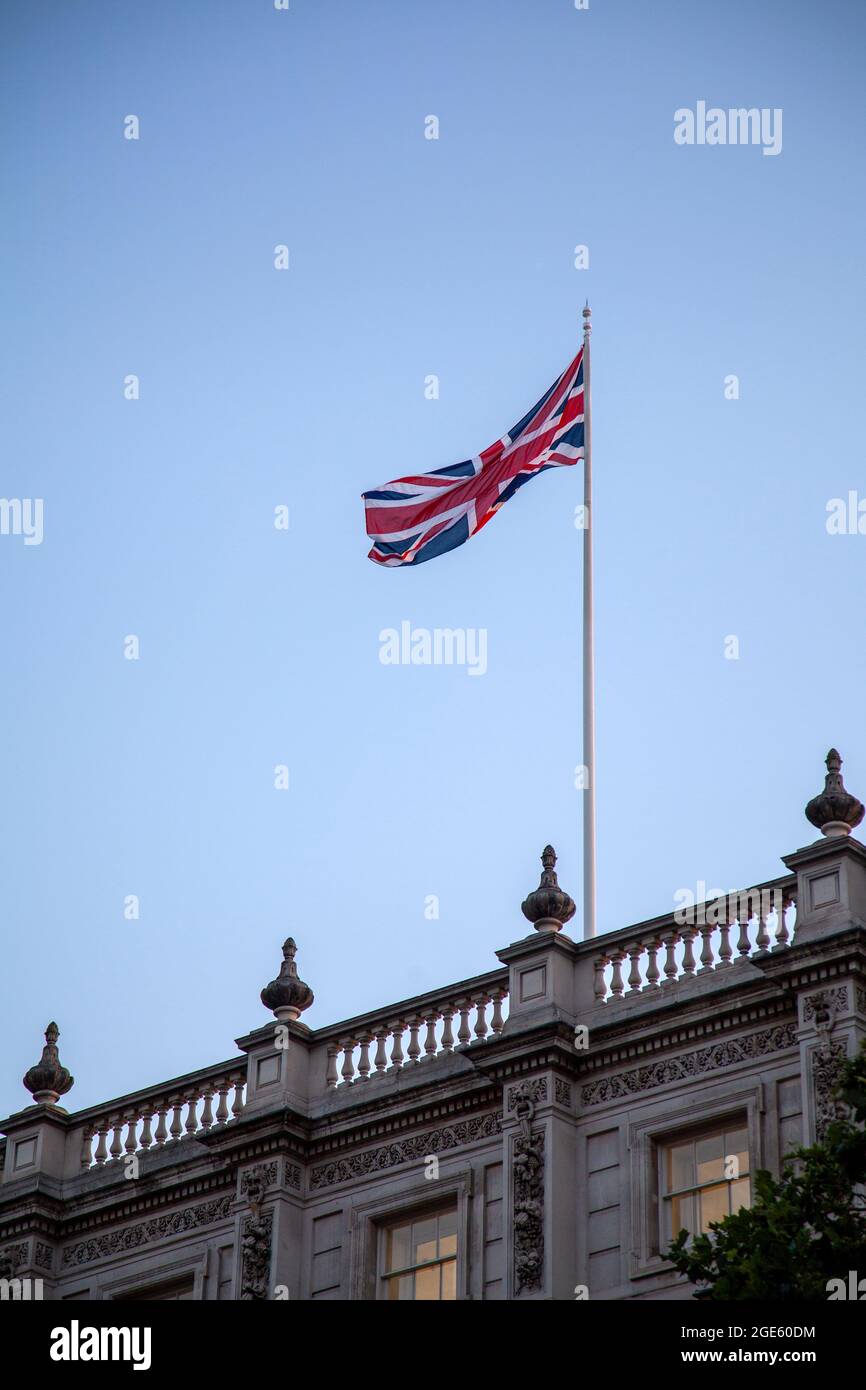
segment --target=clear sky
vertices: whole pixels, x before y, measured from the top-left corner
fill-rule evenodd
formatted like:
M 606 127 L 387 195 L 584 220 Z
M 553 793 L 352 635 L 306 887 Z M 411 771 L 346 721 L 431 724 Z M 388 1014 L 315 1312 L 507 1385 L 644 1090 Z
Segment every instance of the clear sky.
M 495 950 L 527 933 L 519 907 L 552 840 L 563 884 L 580 902 L 580 600 L 579 469 L 556 470 L 531 483 L 469 544 L 418 569 L 383 570 L 368 562 L 360 492 L 401 474 L 460 461 L 496 440 L 542 393 L 574 354 L 584 298 L 592 302 L 598 706 L 599 927 L 606 932 L 670 909 L 682 886 L 742 887 L 783 871 L 779 857 L 813 838 L 801 808 L 820 787 L 827 747 L 840 747 L 849 788 L 866 796 L 864 535 L 828 535 L 827 501 L 866 489 L 863 455 L 864 7 L 856 0 L 593 0 L 583 13 L 569 0 L 293 0 L 285 13 L 268 1 L 5 3 L 2 9 L 3 497 L 44 499 L 43 543 L 0 535 L 2 732 L 0 1112 L 27 1103 L 20 1081 L 53 1017 L 77 1085 L 65 1103 L 75 1109 L 233 1055 L 234 1038 L 269 1018 L 258 998 L 291 931 L 316 1002 L 305 1018 L 314 1027 L 496 967 Z M 488 670 L 381 664 L 379 633 L 401 624 L 486 630 Z M 708 106 L 782 109 L 782 150 L 674 143 L 675 110 Z M 574 246 L 589 247 L 589 269 L 574 269 Z M 140 377 L 140 399 L 124 399 L 127 375 Z M 139 140 L 123 138 L 126 116 L 139 117 Z M 274 529 L 277 506 L 290 507 L 289 530 Z M 140 898 L 139 920 L 123 917 L 128 895 Z M 289 246 L 289 270 L 274 269 L 279 244 Z

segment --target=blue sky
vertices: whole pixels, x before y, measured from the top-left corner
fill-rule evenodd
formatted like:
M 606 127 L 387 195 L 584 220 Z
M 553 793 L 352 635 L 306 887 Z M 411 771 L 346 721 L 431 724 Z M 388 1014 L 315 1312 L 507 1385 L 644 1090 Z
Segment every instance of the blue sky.
M 3 10 L 3 497 L 44 498 L 43 544 L 0 535 L 4 756 L 0 866 L 3 945 L 1 1110 L 27 1102 L 19 1079 L 55 1017 L 78 1108 L 232 1055 L 234 1038 L 268 1018 L 258 999 L 290 931 L 317 1002 L 305 1017 L 314 1027 L 496 966 L 494 951 L 526 933 L 519 907 L 552 840 L 563 884 L 580 900 L 580 558 L 578 469 L 545 474 L 464 547 L 416 570 L 382 570 L 367 561 L 360 492 L 395 476 L 464 459 L 498 438 L 538 398 L 575 352 L 583 299 L 592 301 L 598 712 L 599 929 L 609 931 L 669 909 L 681 886 L 740 887 L 781 872 L 780 856 L 813 838 L 801 808 L 820 787 L 826 748 L 839 746 L 851 790 L 866 793 L 862 603 L 866 536 L 827 534 L 826 502 L 866 486 L 862 459 L 864 11 L 857 3 L 729 3 L 500 0 L 416 4 L 313 0 L 127 4 L 90 1 L 74 7 L 6 4 Z M 381 665 L 378 633 L 402 623 L 487 630 L 489 671 Z M 697 104 L 783 109 L 783 148 L 677 146 L 673 112 Z M 289 245 L 290 270 L 274 270 L 275 245 Z M 140 400 L 124 399 L 124 377 L 139 375 Z M 126 115 L 139 116 L 140 140 L 123 139 Z M 277 505 L 291 508 L 288 532 L 273 528 Z M 574 269 L 575 245 L 589 246 L 589 270 Z M 289 790 L 274 789 L 275 765 L 289 767 Z M 127 635 L 139 637 L 140 660 L 123 658 Z M 123 918 L 129 894 L 140 897 L 140 920 Z M 739 400 L 724 399 L 727 375 L 739 376 Z M 724 659 L 726 636 L 739 638 L 739 660 Z M 439 140 L 423 138 L 429 114 L 439 117 Z M 439 400 L 423 395 L 429 374 L 440 377 Z

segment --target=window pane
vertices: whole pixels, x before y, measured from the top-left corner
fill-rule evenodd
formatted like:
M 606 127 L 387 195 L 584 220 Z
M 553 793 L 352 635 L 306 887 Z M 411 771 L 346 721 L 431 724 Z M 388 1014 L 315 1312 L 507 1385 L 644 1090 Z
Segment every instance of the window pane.
M 437 1221 L 436 1216 L 414 1223 L 413 1233 L 414 1259 L 410 1262 L 417 1264 L 437 1258 Z
M 672 1192 L 694 1185 L 694 1147 L 692 1143 L 681 1145 L 672 1145 L 667 1152 L 668 1161 L 667 1168 L 667 1191 Z
M 718 1181 L 724 1177 L 724 1137 L 721 1133 L 699 1139 L 696 1144 L 697 1183 L 701 1184 Z
M 452 1209 L 439 1215 L 439 1231 L 440 1243 L 443 1237 L 453 1235 L 456 1237 L 457 1227 L 457 1214 L 456 1209 Z
M 457 1249 L 457 1218 L 456 1209 L 439 1215 L 439 1257 L 456 1255 Z
M 726 1156 L 737 1158 L 737 1165 L 726 1175 L 734 1179 L 741 1177 L 750 1171 L 748 1144 L 748 1132 L 745 1128 L 730 1133 L 726 1136 L 725 1147 Z
M 408 1267 L 412 1262 L 410 1257 L 411 1245 L 410 1239 L 411 1225 L 407 1224 L 391 1228 L 388 1233 L 386 1260 L 386 1271 Z
M 693 1234 L 696 1230 L 695 1217 L 695 1198 L 693 1194 L 683 1197 L 676 1197 L 671 1200 L 671 1237 L 675 1238 L 682 1228 Z
M 456 1301 L 456 1260 L 451 1260 L 442 1266 L 442 1289 L 441 1298 L 444 1300 Z
M 701 1231 L 705 1233 L 709 1230 L 709 1223 L 720 1221 L 728 1214 L 728 1200 L 729 1186 L 726 1182 L 704 1190 L 700 1193 Z
M 411 1301 L 413 1297 L 413 1274 L 407 1274 L 388 1280 L 388 1301 Z
M 750 1179 L 747 1177 L 730 1185 L 730 1206 L 731 1212 L 735 1212 L 744 1207 L 749 1208 L 751 1203 Z
M 417 1271 L 415 1277 L 415 1301 L 439 1301 L 440 1295 L 440 1265 L 434 1265 Z

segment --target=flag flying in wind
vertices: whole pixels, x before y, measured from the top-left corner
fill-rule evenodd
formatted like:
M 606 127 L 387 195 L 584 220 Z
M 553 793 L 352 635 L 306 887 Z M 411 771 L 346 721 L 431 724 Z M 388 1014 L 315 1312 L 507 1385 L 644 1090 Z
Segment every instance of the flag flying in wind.
M 373 542 L 368 558 L 387 567 L 419 564 L 455 548 L 483 527 L 523 484 L 547 469 L 576 463 L 584 457 L 584 372 L 582 347 L 573 361 L 540 401 L 502 438 L 474 458 L 431 472 L 403 477 L 364 494 L 367 532 Z

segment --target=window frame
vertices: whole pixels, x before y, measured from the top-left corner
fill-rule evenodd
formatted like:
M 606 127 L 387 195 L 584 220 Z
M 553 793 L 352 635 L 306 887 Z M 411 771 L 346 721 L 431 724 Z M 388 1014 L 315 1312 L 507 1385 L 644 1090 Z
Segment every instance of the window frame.
M 383 1220 L 377 1223 L 378 1234 L 376 1274 L 377 1300 L 392 1301 L 387 1297 L 388 1287 L 391 1281 L 407 1273 L 417 1274 L 419 1270 L 435 1267 L 441 1271 L 443 1265 L 453 1263 L 456 1269 L 460 1247 L 459 1228 L 455 1233 L 457 1248 L 455 1255 L 442 1257 L 388 1272 L 385 1266 L 389 1232 L 398 1226 L 406 1225 L 425 1218 L 439 1217 L 447 1213 L 454 1213 L 456 1224 L 459 1220 L 459 1205 L 456 1200 L 445 1203 L 438 1199 L 428 1208 L 422 1208 L 399 1215 L 393 1220 Z
M 630 1155 L 631 1234 L 628 1277 L 633 1280 L 674 1271 L 674 1267 L 661 1253 L 668 1243 L 662 1235 L 662 1212 L 663 1208 L 661 1154 L 667 1145 L 725 1128 L 746 1128 L 748 1137 L 749 1175 L 753 1182 L 756 1171 L 764 1166 L 761 1116 L 766 1111 L 763 1081 L 750 1079 L 739 1083 L 731 1083 L 714 1093 L 705 1091 L 670 1108 L 632 1123 L 628 1126 L 628 1147 Z
M 101 1301 L 138 1301 L 138 1293 L 147 1294 L 148 1298 L 140 1301 L 150 1301 L 155 1291 L 193 1278 L 193 1301 L 204 1301 L 207 1252 L 199 1246 L 191 1249 L 180 1249 L 164 1256 L 158 1264 L 142 1252 L 141 1257 L 128 1265 L 122 1265 L 99 1276 L 96 1290 L 91 1293 L 91 1298 Z
M 386 1301 L 384 1285 L 384 1242 L 388 1228 L 407 1220 L 438 1213 L 456 1206 L 457 1242 L 456 1267 L 456 1301 L 468 1300 L 470 1270 L 469 1249 L 472 1188 L 472 1169 L 467 1168 L 446 1178 L 413 1180 L 412 1184 L 379 1197 L 354 1204 L 349 1224 L 351 1253 L 350 1260 L 349 1297 L 354 1301 Z
M 730 1189 L 734 1182 L 747 1177 L 749 1181 L 751 1202 L 754 1171 L 752 1167 L 751 1137 L 745 1112 L 739 1111 L 744 1123 L 736 1125 L 736 1115 L 720 1123 L 716 1121 L 698 1121 L 692 1128 L 680 1130 L 668 1139 L 658 1138 L 655 1142 L 658 1183 L 658 1247 L 674 1239 L 678 1233 L 666 1234 L 668 1208 L 672 1211 L 672 1202 L 675 1197 L 698 1195 L 725 1182 Z M 667 1192 L 665 1191 L 664 1160 L 666 1154 L 674 1146 L 687 1143 L 694 1144 L 701 1139 L 735 1132 L 735 1128 L 746 1131 L 749 1168 L 747 1173 L 736 1179 L 717 1178 Z

